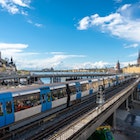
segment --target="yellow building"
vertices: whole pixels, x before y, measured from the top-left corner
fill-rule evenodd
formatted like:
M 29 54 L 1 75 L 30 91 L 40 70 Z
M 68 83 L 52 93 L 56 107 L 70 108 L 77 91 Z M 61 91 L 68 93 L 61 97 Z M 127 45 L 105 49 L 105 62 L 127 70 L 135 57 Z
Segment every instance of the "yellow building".
M 130 65 L 132 66 L 125 67 L 122 69 L 123 73 L 140 73 L 140 65 Z
M 123 73 L 140 73 L 140 50 L 139 52 L 137 62 L 138 63 L 134 65 L 130 65 L 127 67 L 125 67 L 122 69 Z

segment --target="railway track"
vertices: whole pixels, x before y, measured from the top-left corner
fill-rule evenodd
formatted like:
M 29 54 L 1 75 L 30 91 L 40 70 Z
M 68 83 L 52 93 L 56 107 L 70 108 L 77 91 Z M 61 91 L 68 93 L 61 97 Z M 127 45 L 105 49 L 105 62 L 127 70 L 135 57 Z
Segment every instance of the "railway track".
M 95 94 L 91 96 L 87 99 L 68 108 L 64 109 L 49 116 L 31 124 L 21 128 L 20 130 L 16 130 L 11 132 L 0 139 L 3 140 L 16 140 L 20 139 L 29 140 L 40 140 L 49 136 L 53 134 L 58 130 L 72 122 L 75 118 L 76 119 L 87 112 L 88 109 L 88 111 L 98 106 L 97 105 L 95 102 L 95 98 L 96 100 Z M 129 83 L 127 83 L 106 89 L 106 91 L 105 93 L 107 96 L 106 100 L 126 87 L 133 81 L 129 81 Z M 29 131 L 30 133 L 30 134 L 28 133 Z
M 95 103 L 95 101 L 91 103 L 90 103 L 85 107 L 82 108 L 84 109 L 80 109 L 68 116 L 64 118 L 60 121 L 52 126 L 47 128 L 42 132 L 41 132 L 34 136 L 29 138 L 29 139 L 34 140 L 43 140 L 45 137 L 45 140 L 49 138 L 49 136 L 54 135 L 56 134 L 53 132 L 56 132 L 65 126 L 69 125 L 68 124 L 73 122 L 73 120 L 78 119 L 78 117 L 82 116 L 83 115 L 92 109 L 98 106 L 99 105 Z M 113 96 L 115 94 L 119 92 L 123 89 L 125 88 L 132 82 L 134 81 L 128 81 L 131 82 L 129 83 L 127 83 L 123 86 L 121 85 L 113 88 L 115 89 L 113 90 L 114 89 L 108 90 L 107 94 L 108 92 L 108 95 L 106 99 L 106 100 Z M 112 94 L 109 94 L 110 93 Z

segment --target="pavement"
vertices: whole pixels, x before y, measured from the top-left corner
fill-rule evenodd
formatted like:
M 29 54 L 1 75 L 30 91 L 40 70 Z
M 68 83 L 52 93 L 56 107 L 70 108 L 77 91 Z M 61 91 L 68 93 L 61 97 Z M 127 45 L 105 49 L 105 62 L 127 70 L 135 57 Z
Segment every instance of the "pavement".
M 116 112 L 116 129 L 114 131 L 114 139 L 117 140 L 140 140 L 140 116 L 135 115 L 130 112 L 132 111 L 128 111 L 119 109 Z M 139 110 L 137 109 L 135 110 L 134 108 L 133 112 L 135 112 L 140 111 L 140 108 Z

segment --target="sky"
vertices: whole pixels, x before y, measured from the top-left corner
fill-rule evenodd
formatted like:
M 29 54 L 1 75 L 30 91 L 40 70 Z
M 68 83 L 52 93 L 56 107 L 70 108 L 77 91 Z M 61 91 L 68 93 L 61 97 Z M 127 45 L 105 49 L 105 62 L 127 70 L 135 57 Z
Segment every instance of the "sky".
M 129 64 L 136 64 L 139 50 L 140 50 L 140 0 L 0 0 L 0 49 L 2 58 L 4 59 L 8 58 L 10 62 L 11 57 L 12 57 L 18 69 L 31 70 L 35 69 L 38 70 L 52 67 L 56 70 L 65 69 L 97 68 L 114 67 L 119 60 L 121 67 L 127 66 Z

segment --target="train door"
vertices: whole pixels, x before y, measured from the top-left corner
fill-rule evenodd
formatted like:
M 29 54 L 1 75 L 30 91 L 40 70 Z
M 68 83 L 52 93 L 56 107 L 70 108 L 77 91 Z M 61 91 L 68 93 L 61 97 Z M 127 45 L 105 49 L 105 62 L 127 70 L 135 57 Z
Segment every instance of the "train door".
M 120 77 L 116 76 L 116 85 L 120 84 L 119 83 L 119 78 Z
M 76 84 L 76 99 L 81 99 L 81 86 L 79 82 L 74 83 Z
M 4 126 L 5 125 L 5 121 L 4 110 L 4 101 L 2 100 L 0 100 L 0 127 Z
M 6 98 L 5 101 L 5 109 L 6 107 L 5 113 L 5 117 L 6 119 L 5 124 L 7 125 L 13 122 L 14 122 L 14 107 L 12 98 Z
M 89 80 L 89 94 L 92 94 L 93 93 L 92 82 L 93 81 Z
M 108 76 L 108 87 L 110 87 L 110 78 Z
M 3 93 L 5 94 L 1 94 L 0 97 L 1 98 L 0 103 L 0 125 L 1 127 L 12 123 L 14 122 L 14 107 L 12 95 L 11 93 Z
M 43 87 L 41 88 L 40 89 L 41 100 L 42 108 L 42 112 L 47 110 L 50 109 L 51 109 L 52 105 L 52 99 L 50 91 L 50 88 L 48 87 Z

